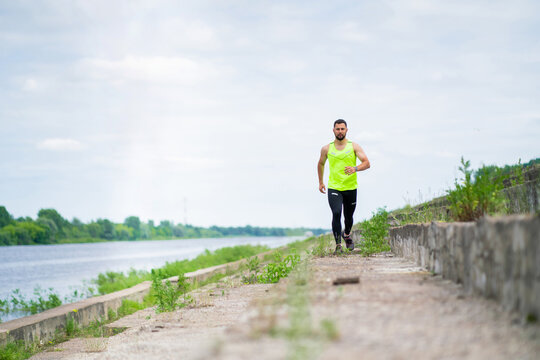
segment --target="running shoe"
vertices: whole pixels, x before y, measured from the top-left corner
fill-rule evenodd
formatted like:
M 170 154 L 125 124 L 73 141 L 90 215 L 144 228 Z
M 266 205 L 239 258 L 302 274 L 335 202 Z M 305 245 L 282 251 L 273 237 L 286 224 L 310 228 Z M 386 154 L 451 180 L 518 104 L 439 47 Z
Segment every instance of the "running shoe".
M 345 241 L 346 245 L 346 248 L 350 250 L 350 251 L 354 250 L 354 243 L 350 235 L 345 235 L 343 231 L 342 233 L 342 236 Z
M 343 253 L 343 249 L 342 248 L 341 243 L 337 244 L 336 245 L 336 249 L 335 247 L 334 255 L 336 255 L 342 253 Z

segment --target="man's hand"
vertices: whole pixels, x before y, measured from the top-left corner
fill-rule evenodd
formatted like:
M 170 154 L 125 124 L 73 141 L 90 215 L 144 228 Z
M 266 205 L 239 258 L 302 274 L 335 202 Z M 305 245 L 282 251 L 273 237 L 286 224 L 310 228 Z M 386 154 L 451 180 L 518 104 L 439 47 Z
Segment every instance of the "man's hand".
M 319 186 L 319 191 L 324 194 L 326 193 L 326 188 L 324 184 L 325 183 L 320 183 Z
M 348 166 L 346 167 L 345 168 L 345 174 L 350 175 L 356 172 L 356 167 Z

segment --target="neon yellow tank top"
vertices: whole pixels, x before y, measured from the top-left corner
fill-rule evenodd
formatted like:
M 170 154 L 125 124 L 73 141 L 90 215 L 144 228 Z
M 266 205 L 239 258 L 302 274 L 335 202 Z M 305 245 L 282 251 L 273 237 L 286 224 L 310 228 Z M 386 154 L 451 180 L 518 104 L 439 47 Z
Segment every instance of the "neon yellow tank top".
M 348 175 L 345 172 L 345 166 L 356 166 L 356 155 L 351 141 L 349 141 L 343 150 L 339 151 L 335 148 L 334 141 L 330 143 L 329 149 L 327 157 L 329 161 L 329 167 L 330 171 L 328 188 L 340 191 L 353 190 L 357 188 L 357 174 L 355 173 Z

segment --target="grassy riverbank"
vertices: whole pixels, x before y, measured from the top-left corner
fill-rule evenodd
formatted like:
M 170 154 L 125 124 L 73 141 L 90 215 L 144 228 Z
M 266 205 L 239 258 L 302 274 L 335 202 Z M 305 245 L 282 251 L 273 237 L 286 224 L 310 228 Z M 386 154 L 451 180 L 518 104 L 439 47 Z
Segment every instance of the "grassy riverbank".
M 152 270 L 158 273 L 161 278 L 166 278 L 209 267 L 239 260 L 244 258 L 248 258 L 259 253 L 269 250 L 268 246 L 256 245 L 239 245 L 232 247 L 225 247 L 211 252 L 207 250 L 192 260 L 184 260 L 172 262 L 167 262 L 164 266 Z M 144 281 L 152 280 L 151 271 L 137 270 L 133 269 L 128 272 L 108 272 L 99 274 L 97 279 L 93 280 L 97 287 L 97 292 L 101 295 L 106 294 L 128 288 Z
M 100 274 L 85 291 L 81 291 L 74 295 L 63 298 L 52 288 L 34 290 L 34 297 L 29 299 L 22 295 L 18 289 L 13 290 L 12 294 L 4 299 L 0 299 L 0 315 L 16 312 L 24 312 L 30 315 L 71 302 L 77 301 L 92 294 L 97 294 L 101 295 L 128 288 L 144 281 L 152 279 L 151 271 L 133 270 L 126 272 L 108 272 Z M 170 262 L 159 268 L 153 269 L 153 271 L 159 273 L 160 277 L 164 278 L 181 274 L 250 257 L 270 249 L 266 246 L 256 245 L 239 245 L 232 247 L 225 247 L 212 252 L 207 250 L 192 260 L 186 260 Z
M 124 300 L 117 312 L 110 312 L 107 319 L 97 319 L 88 326 L 81 327 L 72 320 L 60 331 L 54 339 L 44 344 L 37 341 L 30 343 L 19 341 L 0 346 L 0 360 L 7 359 L 26 359 L 39 352 L 51 349 L 57 344 L 76 337 L 87 338 L 102 338 L 117 334 L 105 326 L 119 318 L 130 314 L 141 309 L 161 304 L 170 297 L 170 290 L 174 290 L 176 296 L 174 300 L 175 304 L 172 308 L 158 311 L 173 311 L 179 304 L 185 307 L 186 303 L 177 303 L 178 293 L 180 289 L 180 284 L 176 287 L 161 285 L 162 289 L 156 289 L 156 284 L 163 284 L 159 279 L 182 274 L 196 270 L 251 257 L 269 250 L 266 246 L 241 245 L 232 247 L 222 248 L 212 252 L 206 251 L 194 259 L 167 263 L 163 267 L 155 269 L 151 272 L 133 271 L 126 273 L 116 273 L 112 272 L 101 274 L 95 281 L 100 293 L 104 294 L 127 288 L 146 280 L 153 280 L 153 285 L 150 294 L 146 296 L 143 303 L 137 303 L 130 301 Z M 286 263 L 291 256 L 299 260 L 297 253 L 305 251 L 315 238 L 311 238 L 294 242 L 271 253 L 267 257 L 276 260 L 278 253 L 280 261 L 286 265 L 288 271 L 292 270 L 293 264 Z M 225 275 L 219 274 L 201 283 L 182 283 L 185 299 L 192 299 L 190 295 L 186 295 L 186 293 L 206 284 L 217 281 Z M 264 276 L 271 273 L 267 270 L 261 273 L 261 282 L 274 282 Z M 276 269 L 280 263 L 271 263 Z M 104 340 L 100 340 L 97 344 L 104 344 Z M 87 340 L 88 345 L 94 343 Z M 280 274 L 285 277 L 288 274 Z M 284 254 L 293 254 L 288 256 Z

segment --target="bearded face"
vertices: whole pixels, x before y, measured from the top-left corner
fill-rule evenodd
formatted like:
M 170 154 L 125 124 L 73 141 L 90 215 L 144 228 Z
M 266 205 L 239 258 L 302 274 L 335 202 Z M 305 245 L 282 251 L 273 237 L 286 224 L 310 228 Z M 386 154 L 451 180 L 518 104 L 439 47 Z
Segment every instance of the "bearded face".
M 344 125 L 346 124 L 336 124 L 333 130 L 336 140 L 342 141 L 341 140 L 345 139 L 347 132 L 347 127 Z

